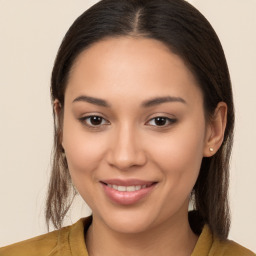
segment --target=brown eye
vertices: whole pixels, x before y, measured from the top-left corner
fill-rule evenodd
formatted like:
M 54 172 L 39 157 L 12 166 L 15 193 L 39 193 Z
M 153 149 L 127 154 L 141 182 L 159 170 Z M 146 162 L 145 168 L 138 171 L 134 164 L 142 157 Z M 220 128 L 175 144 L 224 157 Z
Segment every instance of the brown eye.
M 167 121 L 167 118 L 162 117 L 158 117 L 156 118 L 155 119 L 155 123 L 157 126 L 161 126 L 166 125 Z
M 176 122 L 178 120 L 174 119 L 172 119 L 165 117 L 163 117 L 159 116 L 161 117 L 156 117 L 151 119 L 148 123 L 149 125 L 156 126 L 167 126 L 172 124 Z
M 88 119 L 90 123 L 94 126 L 97 126 L 101 124 L 103 119 L 103 118 L 98 116 L 95 116 L 91 117 Z
M 108 124 L 108 123 L 103 117 L 99 116 L 87 116 L 80 119 L 80 121 L 84 123 L 88 126 L 93 127 L 99 127 L 103 125 Z

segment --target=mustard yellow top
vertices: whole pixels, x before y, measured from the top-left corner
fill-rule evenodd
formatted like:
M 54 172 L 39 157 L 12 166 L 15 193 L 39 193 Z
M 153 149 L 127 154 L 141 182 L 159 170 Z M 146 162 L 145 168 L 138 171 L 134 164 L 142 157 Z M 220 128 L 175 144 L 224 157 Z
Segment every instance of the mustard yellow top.
M 88 256 L 88 254 L 84 239 L 84 232 L 86 232 L 91 222 L 91 217 L 81 219 L 73 225 L 39 236 L 1 248 L 0 249 L 0 256 Z M 191 256 L 256 256 L 254 253 L 234 242 L 229 240 L 222 242 L 220 242 L 217 238 L 213 237 L 207 225 L 205 225 Z

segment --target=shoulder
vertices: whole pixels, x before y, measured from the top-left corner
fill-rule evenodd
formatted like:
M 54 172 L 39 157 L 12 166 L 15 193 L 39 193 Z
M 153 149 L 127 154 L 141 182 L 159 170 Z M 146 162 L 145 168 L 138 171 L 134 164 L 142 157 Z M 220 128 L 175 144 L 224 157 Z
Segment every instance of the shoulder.
M 208 225 L 205 225 L 200 235 L 197 243 L 193 252 L 191 256 L 245 256 L 256 256 L 256 254 L 255 254 L 249 250 L 235 242 L 227 239 L 228 240 L 221 240 L 217 237 L 213 235 Z
M 83 224 L 83 218 L 76 223 L 70 226 L 64 227 L 58 230 L 42 235 L 20 242 L 0 248 L 0 256 L 52 256 L 59 255 L 59 253 L 65 251 L 65 255 L 71 255 L 67 253 L 70 252 L 69 235 L 72 231 L 78 227 L 82 228 Z
M 58 236 L 60 232 L 60 230 L 56 231 L 55 231 L 39 236 L 20 242 L 0 248 L 0 256 L 13 256 L 17 255 L 22 256 L 39 255 L 37 256 L 43 255 L 47 255 L 50 253 L 49 252 L 53 251 L 57 244 Z
M 229 240 L 224 241 L 220 241 L 217 239 L 215 239 L 212 246 L 212 255 L 225 256 L 256 256 L 256 254 L 249 250 L 237 243 L 233 241 Z

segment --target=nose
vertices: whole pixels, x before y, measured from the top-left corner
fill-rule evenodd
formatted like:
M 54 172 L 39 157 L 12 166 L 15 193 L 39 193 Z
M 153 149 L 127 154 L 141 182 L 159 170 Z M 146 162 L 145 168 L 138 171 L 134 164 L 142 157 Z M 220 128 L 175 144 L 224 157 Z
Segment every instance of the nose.
M 125 126 L 113 132 L 113 136 L 110 143 L 110 147 L 108 151 L 108 155 L 107 159 L 109 164 L 121 170 L 127 170 L 133 167 L 137 167 L 145 165 L 146 161 L 147 161 L 146 154 L 142 147 L 142 143 L 141 138 L 137 132 L 131 127 Z

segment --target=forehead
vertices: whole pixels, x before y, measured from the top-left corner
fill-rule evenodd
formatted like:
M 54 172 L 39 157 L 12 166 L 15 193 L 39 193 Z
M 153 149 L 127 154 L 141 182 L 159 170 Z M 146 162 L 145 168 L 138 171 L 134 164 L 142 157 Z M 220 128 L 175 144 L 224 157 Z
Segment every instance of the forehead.
M 95 94 L 101 98 L 115 96 L 125 97 L 126 98 L 135 96 L 140 99 L 147 97 L 167 95 L 189 97 L 187 96 L 196 94 L 200 99 L 201 95 L 200 90 L 193 75 L 179 56 L 171 52 L 167 46 L 158 40 L 145 38 L 122 37 L 116 38 L 107 38 L 94 44 L 80 54 L 74 64 L 71 71 L 66 93 L 67 96 L 76 97 L 80 94 Z

